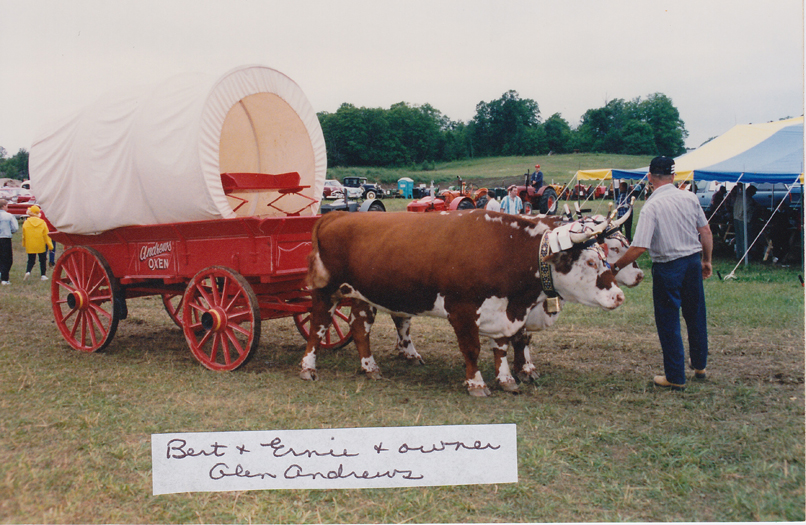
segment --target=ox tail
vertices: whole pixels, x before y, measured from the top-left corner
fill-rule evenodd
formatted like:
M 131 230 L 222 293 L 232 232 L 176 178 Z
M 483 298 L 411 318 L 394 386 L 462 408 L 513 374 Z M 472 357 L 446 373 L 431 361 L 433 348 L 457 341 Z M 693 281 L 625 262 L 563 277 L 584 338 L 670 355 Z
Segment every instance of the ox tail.
M 308 256 L 308 273 L 306 279 L 306 284 L 311 288 L 318 289 L 323 288 L 328 284 L 330 276 L 322 261 L 320 256 L 318 240 L 319 230 L 324 218 L 324 217 L 315 223 L 312 232 L 312 243 L 311 250 Z

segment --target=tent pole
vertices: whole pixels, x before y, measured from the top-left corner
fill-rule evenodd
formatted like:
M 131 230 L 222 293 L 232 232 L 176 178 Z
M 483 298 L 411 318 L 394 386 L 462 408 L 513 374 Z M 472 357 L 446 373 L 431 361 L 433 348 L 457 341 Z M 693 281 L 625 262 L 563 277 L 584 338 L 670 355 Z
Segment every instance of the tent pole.
M 745 251 L 744 258 L 744 264 L 746 269 L 749 265 L 749 258 L 748 254 L 749 250 L 748 243 L 748 239 L 747 232 L 748 234 L 747 223 L 747 199 L 746 197 L 747 187 L 746 184 L 742 190 L 743 216 L 743 225 L 742 223 L 743 231 L 743 247 Z

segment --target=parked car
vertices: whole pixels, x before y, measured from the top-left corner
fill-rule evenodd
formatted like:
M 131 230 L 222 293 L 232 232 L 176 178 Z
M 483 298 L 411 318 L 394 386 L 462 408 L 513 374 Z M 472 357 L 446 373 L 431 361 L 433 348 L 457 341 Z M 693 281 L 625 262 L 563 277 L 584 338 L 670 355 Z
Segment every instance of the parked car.
M 790 185 L 779 183 L 748 183 L 758 189 L 753 199 L 759 206 L 771 210 L 776 208 L 783 198 L 785 200 L 785 204 L 791 208 L 799 210 L 802 205 L 802 186 L 799 182 L 791 186 L 791 191 L 787 191 Z M 719 186 L 724 184 L 728 192 L 735 186 L 735 183 L 722 183 L 715 181 L 699 181 L 695 183 L 696 194 L 703 210 L 708 210 L 713 195 Z
M 344 189 L 341 183 L 337 180 L 325 180 L 323 191 L 323 199 L 336 199 L 344 197 Z
M 373 183 L 369 183 L 366 177 L 343 177 L 343 186 L 346 188 L 357 188 L 361 190 L 361 198 L 369 199 L 384 198 L 384 192 L 380 185 Z

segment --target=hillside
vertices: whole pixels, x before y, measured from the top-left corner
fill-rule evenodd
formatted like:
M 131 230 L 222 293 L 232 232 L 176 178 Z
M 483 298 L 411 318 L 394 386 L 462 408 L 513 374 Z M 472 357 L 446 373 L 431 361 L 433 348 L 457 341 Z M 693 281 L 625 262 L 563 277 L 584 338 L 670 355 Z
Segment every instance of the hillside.
M 433 180 L 435 184 L 444 187 L 455 183 L 457 177 L 483 187 L 506 186 L 510 184 L 523 182 L 524 173 L 534 171 L 535 164 L 540 164 L 546 182 L 567 183 L 578 170 L 613 168 L 631 169 L 649 165 L 651 156 L 641 156 L 580 153 L 563 155 L 495 157 L 431 164 L 424 170 L 422 166 L 405 168 L 329 168 L 327 174 L 327 178 L 340 180 L 346 176 L 363 176 L 372 181 L 379 182 L 386 188 L 394 188 L 401 177 L 410 177 L 417 184 L 423 183 L 428 184 Z

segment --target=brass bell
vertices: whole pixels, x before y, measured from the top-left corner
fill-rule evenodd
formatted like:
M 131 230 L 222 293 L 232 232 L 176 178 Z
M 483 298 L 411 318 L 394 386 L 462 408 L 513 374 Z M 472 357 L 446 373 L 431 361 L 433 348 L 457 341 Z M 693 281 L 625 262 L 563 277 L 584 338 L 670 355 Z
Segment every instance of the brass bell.
M 559 297 L 550 297 L 546 299 L 546 312 L 549 314 L 554 314 L 559 313 L 561 309 Z

